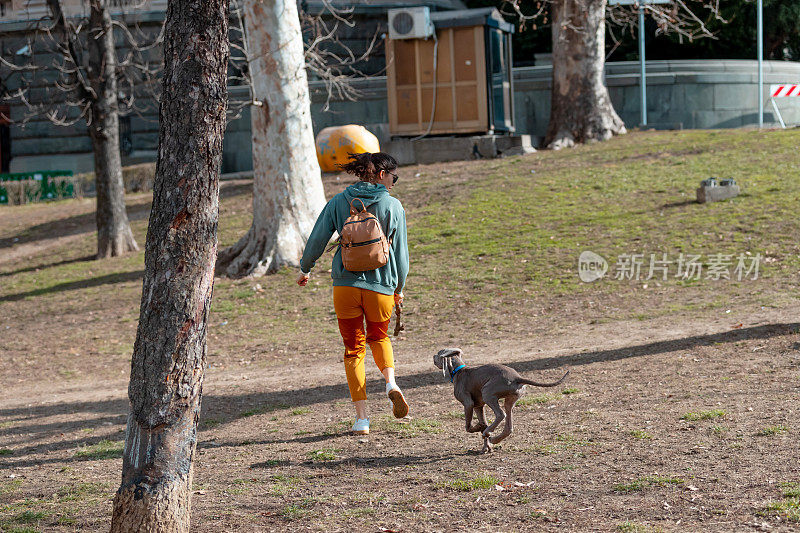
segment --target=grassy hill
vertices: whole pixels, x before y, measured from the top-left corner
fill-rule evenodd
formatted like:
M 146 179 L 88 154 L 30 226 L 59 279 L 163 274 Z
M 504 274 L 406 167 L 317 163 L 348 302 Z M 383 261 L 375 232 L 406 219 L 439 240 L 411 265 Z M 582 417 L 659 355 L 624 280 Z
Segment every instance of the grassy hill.
M 407 339 L 424 346 L 480 335 L 535 335 L 575 323 L 679 313 L 683 316 L 736 305 L 775 306 L 793 299 L 800 262 L 797 211 L 800 183 L 797 177 L 799 131 L 734 131 L 637 132 L 606 142 L 558 152 L 541 152 L 529 156 L 402 168 L 395 192 L 407 209 L 412 268 L 407 287 Z M 0 244 L 11 254 L 27 245 L 30 252 L 0 264 L 0 309 L 14 332 L 0 340 L 12 354 L 62 354 L 87 341 L 85 330 L 75 324 L 98 323 L 87 351 L 111 356 L 102 363 L 115 369 L 130 357 L 137 318 L 144 253 L 101 261 L 87 260 L 94 249 L 92 199 L 82 199 L 0 209 Z M 211 364 L 228 365 L 243 359 L 263 361 L 292 351 L 310 355 L 339 350 L 328 279 L 329 259 L 322 257 L 307 290 L 294 285 L 294 270 L 264 278 L 239 280 L 217 279 L 210 328 Z M 223 185 L 220 230 L 221 246 L 233 244 L 246 230 L 250 220 L 250 186 L 244 181 Z M 671 264 L 669 279 L 646 280 L 650 254 L 677 261 L 679 253 L 701 255 L 705 266 L 700 280 L 676 279 L 677 265 Z M 735 200 L 703 205 L 694 202 L 695 187 L 707 176 L 735 177 L 744 192 Z M 607 278 L 588 285 L 577 278 L 577 257 L 587 249 L 609 260 Z M 614 279 L 616 261 L 623 254 L 644 254 L 641 280 Z M 137 241 L 143 244 L 150 196 L 141 194 L 128 197 Z M 733 270 L 738 254 L 762 255 L 758 279 L 736 280 Z M 711 254 L 732 254 L 731 280 L 704 279 Z M 330 196 L 349 183 L 350 176 L 327 176 L 326 191 Z M 70 375 L 87 372 L 66 360 L 62 370 Z

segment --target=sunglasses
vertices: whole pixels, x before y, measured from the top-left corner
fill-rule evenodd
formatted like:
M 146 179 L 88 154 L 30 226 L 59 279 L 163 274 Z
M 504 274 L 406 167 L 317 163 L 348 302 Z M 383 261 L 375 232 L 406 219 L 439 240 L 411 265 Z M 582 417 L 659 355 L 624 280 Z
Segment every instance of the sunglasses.
M 393 186 L 398 180 L 399 176 L 396 174 L 392 172 L 386 171 L 388 174 L 392 176 L 393 180 Z

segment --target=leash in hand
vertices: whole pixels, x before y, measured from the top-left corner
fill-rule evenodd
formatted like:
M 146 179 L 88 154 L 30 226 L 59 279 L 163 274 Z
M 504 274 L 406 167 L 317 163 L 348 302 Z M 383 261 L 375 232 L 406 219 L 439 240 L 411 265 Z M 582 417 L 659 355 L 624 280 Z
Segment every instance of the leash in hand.
M 395 306 L 396 318 L 394 333 L 395 338 L 406 329 L 402 321 L 402 303 L 397 302 Z

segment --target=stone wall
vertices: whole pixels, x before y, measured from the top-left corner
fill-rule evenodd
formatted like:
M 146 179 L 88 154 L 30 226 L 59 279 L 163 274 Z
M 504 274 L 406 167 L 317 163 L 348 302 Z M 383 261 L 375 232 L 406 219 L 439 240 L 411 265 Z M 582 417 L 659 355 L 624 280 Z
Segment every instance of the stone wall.
M 646 62 L 648 127 L 660 129 L 692 129 L 729 128 L 756 125 L 758 120 L 757 62 L 749 60 L 674 60 Z M 545 135 L 549 113 L 551 82 L 551 66 L 515 68 L 515 95 L 517 128 L 520 132 L 541 135 Z M 606 80 L 613 105 L 629 128 L 640 125 L 640 111 L 639 62 L 614 62 L 606 65 Z M 778 121 L 768 100 L 770 84 L 800 82 L 800 63 L 767 60 L 764 64 L 765 126 L 778 126 Z M 788 126 L 800 124 L 800 98 L 781 98 L 776 102 Z
M 756 62 L 747 60 L 647 61 L 648 127 L 660 129 L 696 129 L 740 127 L 757 124 L 757 110 L 758 104 Z M 539 136 L 545 135 L 549 118 L 551 82 L 551 65 L 514 68 L 515 118 L 517 132 Z M 385 124 L 388 120 L 385 104 L 385 88 L 381 77 L 357 83 L 365 96 L 358 102 L 335 102 L 326 114 L 318 107 L 312 110 L 316 128 L 345 123 L 344 117 L 361 118 L 361 124 Z M 639 62 L 615 62 L 606 64 L 606 80 L 613 105 L 629 129 L 640 125 Z M 775 83 L 800 83 L 800 63 L 767 60 L 764 64 L 765 126 L 777 126 L 778 122 L 768 101 L 769 85 Z M 800 124 L 800 98 L 783 98 L 776 101 L 788 126 Z M 380 135 L 386 128 L 382 125 L 375 133 Z

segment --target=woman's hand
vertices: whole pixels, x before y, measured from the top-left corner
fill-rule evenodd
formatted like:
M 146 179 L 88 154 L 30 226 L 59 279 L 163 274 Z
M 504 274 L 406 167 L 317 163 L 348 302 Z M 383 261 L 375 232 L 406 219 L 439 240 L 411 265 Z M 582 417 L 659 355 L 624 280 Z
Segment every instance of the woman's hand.
M 394 299 L 395 305 L 399 305 L 402 306 L 404 300 L 404 296 L 402 292 L 398 293 L 394 293 Z
M 298 278 L 297 279 L 297 284 L 302 287 L 306 286 L 309 280 L 309 274 L 305 274 L 301 272 Z

